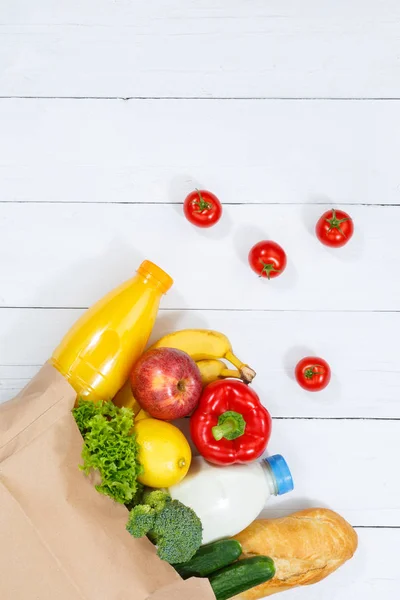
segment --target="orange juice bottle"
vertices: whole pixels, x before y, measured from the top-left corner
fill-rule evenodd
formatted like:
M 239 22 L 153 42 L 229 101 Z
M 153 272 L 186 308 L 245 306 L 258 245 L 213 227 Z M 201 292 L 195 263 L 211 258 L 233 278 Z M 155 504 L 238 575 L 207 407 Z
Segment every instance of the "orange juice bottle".
M 67 334 L 54 352 L 50 361 L 53 365 L 69 382 L 77 392 L 77 397 L 94 401 L 112 399 L 128 378 L 132 366 L 142 353 L 146 345 L 156 318 L 161 297 L 171 286 L 173 281 L 169 275 L 156 265 L 149 261 L 144 261 L 137 270 L 137 275 L 109 293 L 84 313 Z

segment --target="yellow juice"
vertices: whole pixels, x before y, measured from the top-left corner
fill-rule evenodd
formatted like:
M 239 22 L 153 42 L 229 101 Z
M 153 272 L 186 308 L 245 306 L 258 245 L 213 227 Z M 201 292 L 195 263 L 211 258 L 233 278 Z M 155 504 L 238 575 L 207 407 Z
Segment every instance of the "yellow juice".
M 156 318 L 161 297 L 171 286 L 173 281 L 167 273 L 150 261 L 144 261 L 137 270 L 137 275 L 109 293 L 84 313 L 67 334 L 54 352 L 50 361 L 53 365 L 70 383 L 76 391 L 78 397 L 95 401 L 112 399 L 128 379 L 131 368 L 145 348 Z

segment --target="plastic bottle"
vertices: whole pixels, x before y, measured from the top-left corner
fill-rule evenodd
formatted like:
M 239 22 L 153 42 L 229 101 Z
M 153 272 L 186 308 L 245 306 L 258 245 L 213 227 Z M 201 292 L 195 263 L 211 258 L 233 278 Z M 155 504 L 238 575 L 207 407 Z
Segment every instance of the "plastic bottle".
M 281 495 L 293 490 L 293 480 L 288 466 L 282 455 L 275 455 L 258 462 L 220 467 L 210 464 L 201 457 L 193 458 L 188 474 L 180 483 L 168 489 L 172 497 L 180 501 L 194 510 L 202 522 L 203 528 L 203 544 L 227 537 L 233 536 L 243 530 L 258 517 L 271 495 Z
M 146 345 L 156 318 L 161 297 L 171 286 L 173 281 L 169 275 L 156 265 L 149 261 L 144 261 L 137 270 L 137 275 L 109 293 L 83 314 L 70 330 L 54 352 L 50 361 L 57 370 L 67 379 L 77 392 L 77 396 L 94 401 L 112 399 L 128 378 L 132 365 L 142 353 Z

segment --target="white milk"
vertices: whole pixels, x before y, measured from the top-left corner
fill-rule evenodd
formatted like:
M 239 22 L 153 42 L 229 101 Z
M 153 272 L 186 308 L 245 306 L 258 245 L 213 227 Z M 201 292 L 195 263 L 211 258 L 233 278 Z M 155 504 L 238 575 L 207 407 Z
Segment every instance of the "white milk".
M 223 538 L 233 536 L 248 526 L 260 513 L 271 495 L 280 495 L 293 490 L 293 483 L 290 471 L 284 459 L 279 454 L 259 462 L 221 467 L 210 464 L 201 457 L 194 457 L 187 476 L 178 484 L 171 487 L 169 491 L 173 499 L 177 499 L 194 510 L 203 523 L 203 544 Z

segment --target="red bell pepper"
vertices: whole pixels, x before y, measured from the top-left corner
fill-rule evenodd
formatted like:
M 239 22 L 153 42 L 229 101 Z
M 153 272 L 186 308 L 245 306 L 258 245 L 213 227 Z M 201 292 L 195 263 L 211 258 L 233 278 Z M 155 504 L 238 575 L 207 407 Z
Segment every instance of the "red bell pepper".
M 191 437 L 200 454 L 208 461 L 218 465 L 228 465 L 236 463 L 247 463 L 260 457 L 264 451 L 270 438 L 272 421 L 269 413 L 262 405 L 257 395 L 249 386 L 238 380 L 227 379 L 213 382 L 206 387 L 197 408 L 193 414 L 190 423 Z

